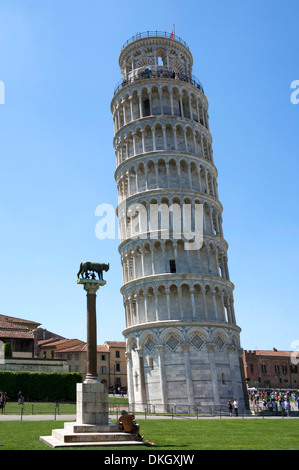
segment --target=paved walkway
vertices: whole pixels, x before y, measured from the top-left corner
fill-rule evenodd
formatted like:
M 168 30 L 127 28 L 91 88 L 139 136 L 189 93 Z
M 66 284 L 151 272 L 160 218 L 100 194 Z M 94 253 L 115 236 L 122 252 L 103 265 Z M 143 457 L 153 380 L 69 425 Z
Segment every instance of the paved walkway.
M 150 415 L 146 415 L 146 419 L 158 419 L 189 420 L 191 419 L 206 420 L 216 419 L 214 420 L 224 419 L 236 420 L 245 419 L 299 419 L 299 416 L 294 414 L 293 416 L 275 416 L 267 415 L 269 416 L 251 415 L 240 415 L 237 417 L 233 416 L 231 417 L 226 415 L 216 416 L 199 416 L 198 418 L 195 416 L 179 416 L 171 417 L 173 416 Z M 9 415 L 0 415 L 0 421 L 45 421 L 49 420 L 64 421 L 75 421 L 77 416 L 73 414 L 69 415 L 50 415 L 37 414 L 35 415 Z M 144 415 L 140 414 L 142 415 L 137 415 L 137 421 L 145 419 Z M 116 419 L 116 415 L 110 415 L 109 420 Z

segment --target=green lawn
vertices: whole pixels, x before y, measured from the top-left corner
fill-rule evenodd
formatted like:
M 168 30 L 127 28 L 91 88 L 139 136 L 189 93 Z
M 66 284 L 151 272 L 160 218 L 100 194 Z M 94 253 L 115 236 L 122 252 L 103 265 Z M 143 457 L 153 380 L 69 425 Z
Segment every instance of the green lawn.
M 20 415 L 23 408 L 23 415 L 30 414 L 51 414 L 55 415 L 55 408 L 57 414 L 76 414 L 76 403 L 59 403 L 57 408 L 55 403 L 51 402 L 31 402 L 25 401 L 24 405 L 20 405 L 16 402 L 12 402 L 8 401 L 5 408 L 5 413 L 9 415 L 14 414 Z M 121 409 L 121 406 L 128 404 L 128 398 L 115 397 L 109 396 L 108 400 L 112 410 L 117 408 Z
M 170 452 L 177 450 L 185 451 L 202 450 L 299 450 L 299 419 L 233 419 L 194 420 L 138 419 L 141 429 L 141 433 L 156 445 L 152 447 L 139 447 L 135 446 L 130 448 L 88 447 L 89 450 L 105 449 L 114 450 L 136 450 L 152 451 L 166 450 Z M 0 416 L 0 438 L 1 450 L 54 450 L 40 441 L 38 436 L 45 435 L 51 435 L 52 429 L 64 428 L 64 421 L 40 421 L 36 422 L 22 421 L 2 421 Z M 69 448 L 65 450 L 87 450 L 86 446 L 78 448 Z

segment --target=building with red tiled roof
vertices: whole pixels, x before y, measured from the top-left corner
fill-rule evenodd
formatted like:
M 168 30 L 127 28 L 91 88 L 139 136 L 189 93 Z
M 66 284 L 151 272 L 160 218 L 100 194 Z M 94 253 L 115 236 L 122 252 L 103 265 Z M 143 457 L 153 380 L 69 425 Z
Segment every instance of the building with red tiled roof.
M 271 350 L 255 350 L 243 351 L 243 360 L 246 380 L 248 387 L 265 388 L 294 389 L 299 389 L 299 355 L 297 355 L 296 351 L 281 351 L 274 348 Z
M 126 345 L 124 341 L 106 341 L 105 344 L 110 352 L 109 357 L 110 383 L 116 390 L 123 388 L 127 389 L 127 363 L 125 354 L 126 352 Z
M 73 347 L 78 345 L 85 344 L 83 341 L 76 339 L 71 339 L 56 337 L 52 337 L 52 338 L 45 340 L 38 341 L 38 356 L 44 359 L 57 357 L 57 353 L 62 350 Z
M 81 344 L 70 346 L 56 351 L 55 357 L 67 361 L 69 368 L 69 372 L 80 372 L 84 381 L 86 375 L 87 369 L 87 343 L 81 343 Z M 109 351 L 107 347 L 103 345 L 97 345 L 97 367 L 98 379 L 103 383 L 109 384 Z
M 17 358 L 33 358 L 35 354 L 35 334 L 34 332 L 40 324 L 36 322 L 32 321 L 9 316 L 5 315 L 0 315 L 0 341 L 3 343 L 10 343 L 12 352 L 12 357 Z
M 127 373 L 125 351 L 125 342 L 115 341 L 108 341 L 103 345 L 97 345 L 97 371 L 99 380 L 103 383 L 107 383 L 110 387 L 115 389 L 116 391 L 120 388 L 126 391 L 127 387 Z M 67 361 L 70 372 L 81 372 L 84 381 L 87 370 L 87 344 L 83 342 L 76 344 L 71 344 L 69 339 L 66 343 L 55 341 L 52 343 L 46 343 L 47 350 L 53 352 L 51 357 Z M 43 351 L 43 347 L 41 347 L 40 351 Z

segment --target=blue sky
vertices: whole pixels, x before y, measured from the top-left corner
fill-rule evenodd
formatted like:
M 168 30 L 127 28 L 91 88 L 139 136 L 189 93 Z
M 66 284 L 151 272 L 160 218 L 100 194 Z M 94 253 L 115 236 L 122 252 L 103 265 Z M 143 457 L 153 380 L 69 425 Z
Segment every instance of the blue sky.
M 83 289 L 76 284 L 76 276 L 81 260 L 110 262 L 110 270 L 106 275 L 107 285 L 100 290 L 97 303 L 98 342 L 123 339 L 124 313 L 120 290 L 122 278 L 117 239 L 100 241 L 95 237 L 96 207 L 102 203 L 116 204 L 117 196 L 114 178 L 115 156 L 112 143 L 113 127 L 110 105 L 114 88 L 121 78 L 117 60 L 122 46 L 136 32 L 151 30 L 171 31 L 175 23 L 175 33 L 188 43 L 194 58 L 194 73 L 202 83 L 209 101 L 210 127 L 213 138 L 214 160 L 219 172 L 219 196 L 224 207 L 223 218 L 224 235 L 229 244 L 229 261 L 230 277 L 235 286 L 235 307 L 237 322 L 242 329 L 241 342 L 244 349 L 291 349 L 292 341 L 299 341 L 298 314 L 298 150 L 299 106 L 291 103 L 291 82 L 299 79 L 298 44 L 298 23 L 299 5 L 297 0 L 280 1 L 188 0 L 115 1 L 111 3 L 97 0 L 74 1 L 60 0 L 0 0 L 0 79 L 5 85 L 5 104 L 0 106 L 0 148 L 1 174 L 0 197 L 0 313 L 33 320 L 41 323 L 44 328 L 70 338 L 86 339 L 86 298 Z

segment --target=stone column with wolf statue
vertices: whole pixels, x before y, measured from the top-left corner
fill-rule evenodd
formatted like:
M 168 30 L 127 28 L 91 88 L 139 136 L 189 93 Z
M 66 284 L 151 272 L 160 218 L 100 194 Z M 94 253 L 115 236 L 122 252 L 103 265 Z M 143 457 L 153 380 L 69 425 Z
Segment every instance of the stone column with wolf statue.
M 77 385 L 77 422 L 83 424 L 91 424 L 95 425 L 104 424 L 108 424 L 108 385 L 100 383 L 97 372 L 97 331 L 96 308 L 96 296 L 98 289 L 107 283 L 103 278 L 103 271 L 107 272 L 110 264 L 90 262 L 81 262 L 77 277 L 77 283 L 82 285 L 87 294 L 87 371 L 85 379 L 83 383 Z
M 147 444 L 142 440 L 138 440 L 136 432 L 124 433 L 118 424 L 109 423 L 108 410 L 108 385 L 100 382 L 97 373 L 97 350 L 96 327 L 96 294 L 99 288 L 107 283 L 103 278 L 103 271 L 109 271 L 109 264 L 88 262 L 82 262 L 77 277 L 77 283 L 83 285 L 84 289 L 87 293 L 87 373 L 84 382 L 77 384 L 76 411 L 76 421 L 64 422 L 64 429 L 53 429 L 51 436 L 40 436 L 40 440 L 52 447 L 97 446 L 122 445 L 120 446 L 141 445 Z

